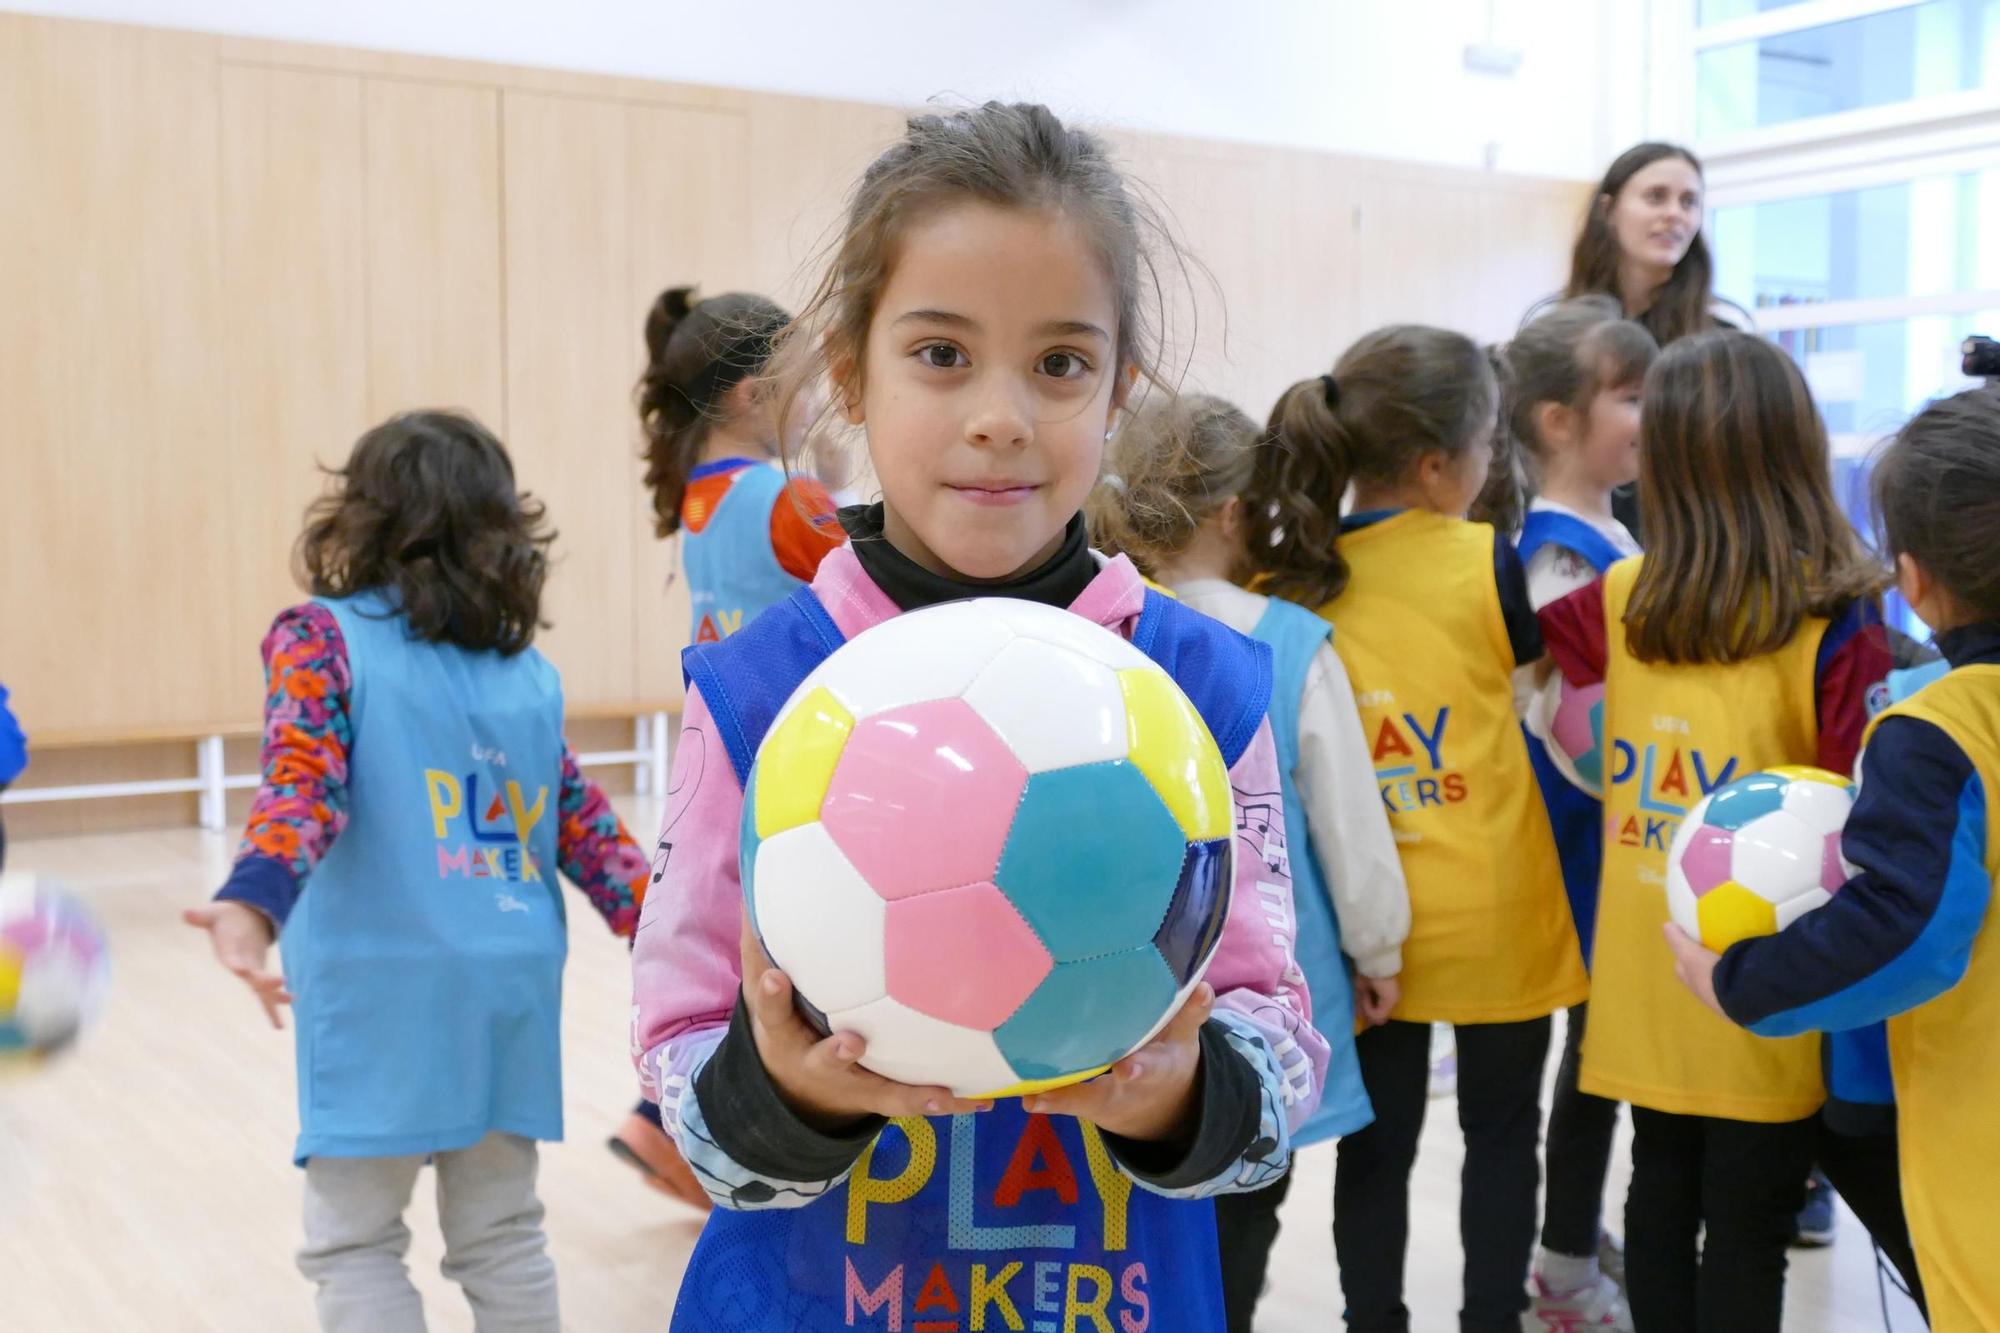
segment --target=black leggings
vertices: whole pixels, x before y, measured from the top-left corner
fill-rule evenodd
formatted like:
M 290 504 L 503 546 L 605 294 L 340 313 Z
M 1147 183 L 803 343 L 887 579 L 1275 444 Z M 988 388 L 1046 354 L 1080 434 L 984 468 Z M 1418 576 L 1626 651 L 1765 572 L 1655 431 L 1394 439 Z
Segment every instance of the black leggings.
M 1218 1195 L 1215 1202 L 1223 1291 L 1228 1333 L 1251 1333 L 1255 1309 L 1263 1290 L 1271 1250 L 1280 1229 L 1279 1209 L 1289 1191 L 1293 1175 L 1289 1171 L 1272 1184 L 1251 1193 Z
M 1788 1249 L 1818 1140 L 1817 1118 L 1772 1124 L 1670 1114 L 1634 1106 L 1633 1180 L 1626 1211 L 1627 1295 L 1638 1333 L 1780 1333 Z
M 1465 1139 L 1460 1226 L 1465 1258 L 1461 1333 L 1518 1333 L 1535 1230 L 1536 1194 L 1539 1181 L 1540 1087 L 1550 1036 L 1550 1019 L 1457 1026 L 1459 1120 Z M 1410 1316 L 1403 1299 L 1409 1211 L 1409 1182 L 1428 1100 L 1430 1032 L 1428 1024 L 1394 1021 L 1363 1033 L 1355 1039 L 1362 1075 L 1377 1117 L 1368 1127 L 1339 1141 L 1336 1172 L 1334 1234 L 1348 1325 L 1356 1333 L 1408 1333 Z
M 1553 1090 L 1546 1140 L 1546 1186 L 1541 1237 L 1541 1246 L 1557 1254 L 1579 1258 L 1596 1256 L 1601 1235 L 1605 1184 L 1612 1155 L 1620 1103 L 1580 1091 L 1579 1084 L 1581 1046 L 1587 1017 L 1587 1003 L 1569 1009 L 1563 1054 Z
M 1821 1124 L 1817 1163 L 1838 1194 L 1856 1215 L 1903 1281 L 1919 1310 L 1928 1314 L 1901 1196 L 1899 1159 L 1895 1132 L 1855 1135 L 1845 1135 Z

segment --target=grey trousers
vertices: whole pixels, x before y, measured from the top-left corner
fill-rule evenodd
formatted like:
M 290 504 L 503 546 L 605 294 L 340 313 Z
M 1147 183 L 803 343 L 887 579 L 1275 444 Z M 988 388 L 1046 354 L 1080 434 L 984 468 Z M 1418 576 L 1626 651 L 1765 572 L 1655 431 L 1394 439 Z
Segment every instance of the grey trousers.
M 542 1229 L 543 1207 L 536 1195 L 537 1147 L 532 1140 L 495 1132 L 469 1148 L 427 1157 L 359 1158 L 314 1157 L 307 1163 L 304 1208 L 306 1241 L 297 1258 L 300 1269 L 317 1287 L 316 1305 L 321 1328 L 329 1333 L 423 1333 L 425 1324 L 418 1293 L 410 1281 L 405 1260 L 411 1234 L 402 1217 L 425 1161 L 435 1162 L 439 1216 L 445 1247 L 442 1274 L 460 1285 L 472 1309 L 478 1333 L 559 1333 L 556 1275 Z

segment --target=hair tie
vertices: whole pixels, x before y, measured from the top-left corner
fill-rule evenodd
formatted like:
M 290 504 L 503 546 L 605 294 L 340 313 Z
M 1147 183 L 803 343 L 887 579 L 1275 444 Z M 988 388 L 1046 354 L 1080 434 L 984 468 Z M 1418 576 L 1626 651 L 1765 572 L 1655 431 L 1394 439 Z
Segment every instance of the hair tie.
M 1339 387 L 1337 381 L 1331 373 L 1320 375 L 1319 380 L 1322 388 L 1325 404 L 1329 410 L 1337 410 L 1340 397 Z

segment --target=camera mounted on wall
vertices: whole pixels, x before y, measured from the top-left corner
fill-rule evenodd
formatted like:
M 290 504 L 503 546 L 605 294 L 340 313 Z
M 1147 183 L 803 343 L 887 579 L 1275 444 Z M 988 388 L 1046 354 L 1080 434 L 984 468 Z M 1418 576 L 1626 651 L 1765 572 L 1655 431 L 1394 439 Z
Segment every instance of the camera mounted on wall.
M 1989 386 L 2000 385 L 2000 341 L 1985 335 L 1972 335 L 1963 341 L 1961 371 L 1966 377 L 1983 378 Z

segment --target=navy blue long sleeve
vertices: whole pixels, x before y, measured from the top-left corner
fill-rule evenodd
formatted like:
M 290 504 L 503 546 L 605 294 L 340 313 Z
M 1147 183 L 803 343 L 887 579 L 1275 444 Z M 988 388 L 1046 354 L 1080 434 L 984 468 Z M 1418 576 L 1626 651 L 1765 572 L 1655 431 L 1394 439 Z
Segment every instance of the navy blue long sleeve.
M 1963 976 L 1994 889 L 1985 868 L 1986 797 L 1980 777 L 1965 753 L 1939 728 L 1916 718 L 1891 717 L 1876 730 L 1861 758 L 1859 794 L 1843 835 L 1843 855 L 1859 871 L 1828 904 L 1776 935 L 1737 944 L 1725 954 L 1715 973 L 1717 998 L 1732 1019 L 1765 1036 L 1854 1029 L 1907 1011 L 1946 991 Z M 1981 624 L 1943 637 L 1941 644 L 1954 663 L 2000 660 L 2000 626 Z

